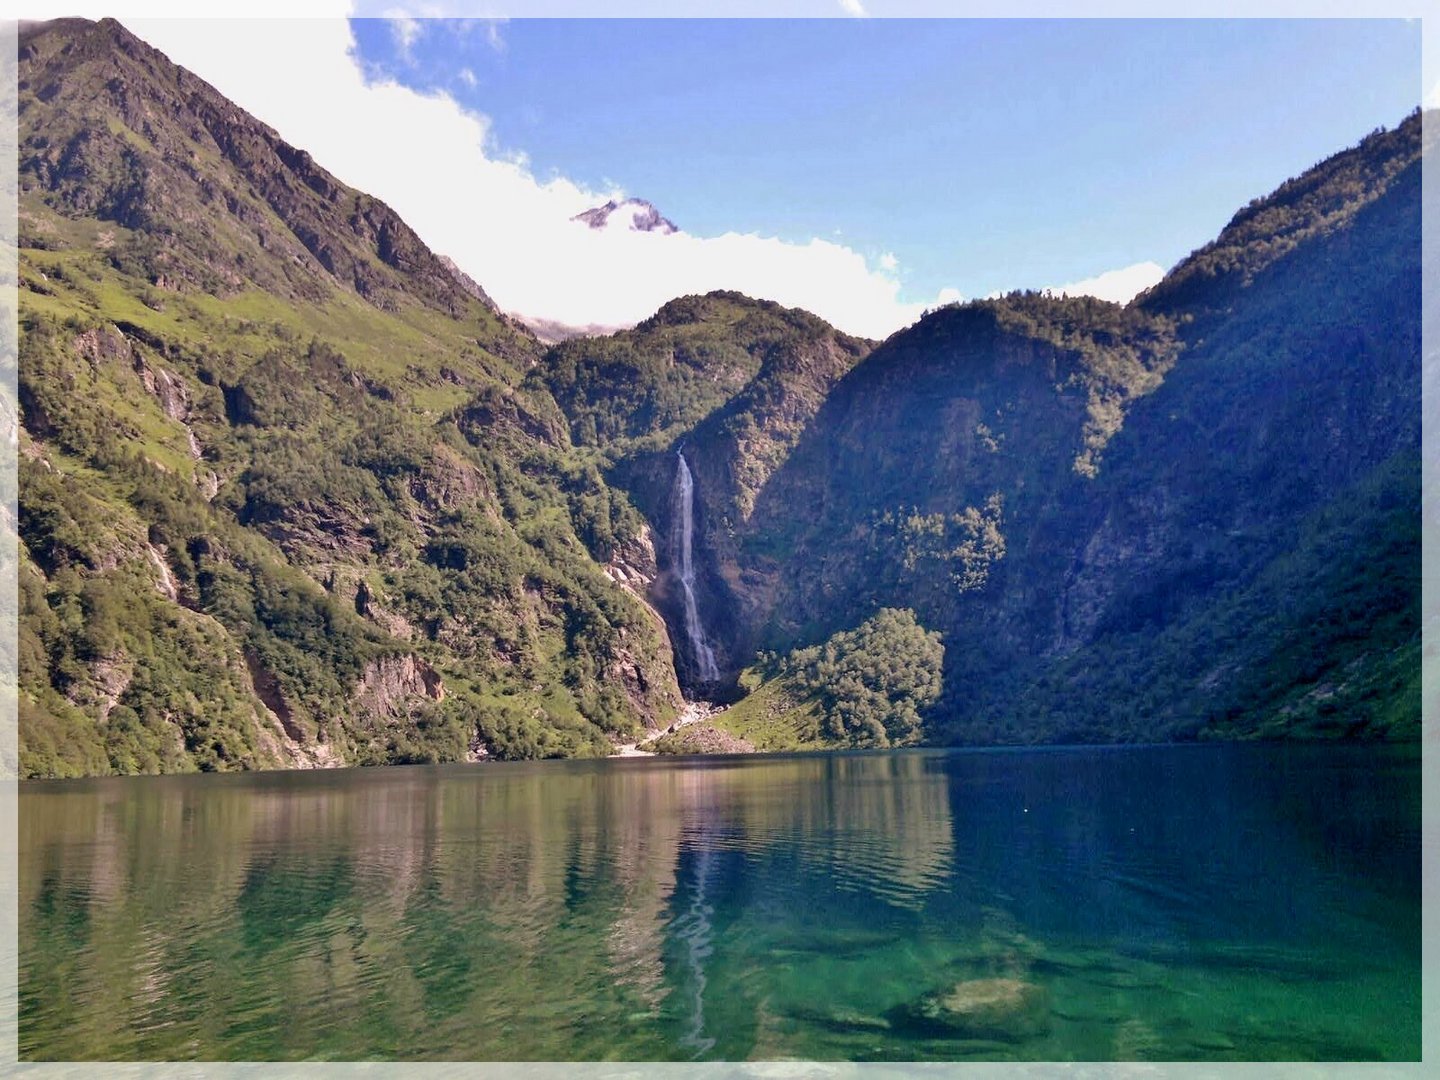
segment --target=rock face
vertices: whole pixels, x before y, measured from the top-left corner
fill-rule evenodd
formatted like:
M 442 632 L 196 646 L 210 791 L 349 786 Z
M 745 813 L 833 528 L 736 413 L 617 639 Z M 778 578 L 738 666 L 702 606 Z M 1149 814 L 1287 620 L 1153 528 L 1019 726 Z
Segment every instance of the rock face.
M 426 661 L 413 655 L 402 655 L 383 658 L 372 662 L 366 669 L 357 688 L 356 699 L 360 706 L 378 714 L 393 717 L 404 715 L 407 703 L 416 698 L 437 702 L 445 700 L 445 690 L 442 678 Z
M 262 704 L 262 712 L 266 725 L 259 728 L 257 741 L 263 750 L 289 768 L 300 769 L 340 767 L 346 763 L 334 746 L 311 737 L 304 723 L 298 719 L 279 681 L 252 649 L 243 650 L 244 667 L 254 692 Z
M 1046 1033 L 1050 1022 L 1048 994 L 1042 986 L 1013 978 L 989 978 L 965 981 L 924 995 L 916 1001 L 898 1010 L 897 1021 L 904 1025 L 955 1038 L 986 1039 L 1018 1042 Z
M 448 256 L 440 255 L 439 260 L 465 292 L 491 309 L 498 312 L 498 307 L 482 287 L 471 277 L 467 274 Z
M 641 717 L 646 730 L 655 730 L 684 705 L 678 690 L 673 658 L 669 655 L 647 659 L 622 643 L 615 653 L 608 670 L 608 679 L 621 687 L 632 706 Z M 649 602 L 659 574 L 652 532 L 646 524 L 635 535 L 618 543 L 605 568 L 606 575 L 643 605 L 654 629 L 663 636 L 668 632 L 664 618 Z

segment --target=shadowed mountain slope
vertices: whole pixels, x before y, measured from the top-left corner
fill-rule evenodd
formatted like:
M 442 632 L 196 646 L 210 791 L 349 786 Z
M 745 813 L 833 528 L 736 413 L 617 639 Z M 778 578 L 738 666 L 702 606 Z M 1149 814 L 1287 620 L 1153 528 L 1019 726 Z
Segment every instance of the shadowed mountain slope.
M 704 513 L 698 550 L 711 582 L 709 614 L 733 673 L 761 648 L 784 652 L 857 626 L 883 608 L 910 609 L 945 638 L 945 693 L 926 715 L 929 738 L 984 742 L 1097 741 L 1264 735 L 1411 737 L 1418 731 L 1419 609 L 1420 114 L 1326 161 L 1240 212 L 1226 230 L 1131 305 L 1023 293 L 938 310 L 891 338 L 837 380 L 761 483 L 742 489 L 732 479 L 757 464 L 710 418 L 671 438 L 687 447 Z M 615 475 L 649 505 L 644 486 L 620 468 Z

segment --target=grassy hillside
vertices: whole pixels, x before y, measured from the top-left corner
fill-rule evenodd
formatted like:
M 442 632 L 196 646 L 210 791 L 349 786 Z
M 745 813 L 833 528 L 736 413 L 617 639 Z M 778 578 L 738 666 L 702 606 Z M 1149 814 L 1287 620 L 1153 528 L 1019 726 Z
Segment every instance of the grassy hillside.
M 939 698 L 944 650 L 938 633 L 927 631 L 909 610 L 884 609 L 855 629 L 836 633 L 821 645 L 795 650 L 786 655 L 766 654 L 741 676 L 748 695 L 717 718 L 717 725 L 761 749 L 880 748 L 912 746 L 924 737 L 921 713 Z
M 66 22 L 27 30 L 21 45 L 22 767 L 28 775 L 608 753 L 612 736 L 668 721 L 680 701 L 662 625 L 613 567 L 648 563 L 640 515 L 604 483 L 594 461 L 571 446 L 565 419 L 544 389 L 521 387 L 540 346 L 465 290 L 384 205 L 351 190 L 113 23 Z

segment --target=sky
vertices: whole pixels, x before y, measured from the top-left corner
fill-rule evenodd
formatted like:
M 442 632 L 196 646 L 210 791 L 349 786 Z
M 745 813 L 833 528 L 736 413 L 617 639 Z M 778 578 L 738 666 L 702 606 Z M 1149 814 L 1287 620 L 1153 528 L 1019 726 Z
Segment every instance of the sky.
M 1088 292 L 1123 301 L 1214 235 L 1244 203 L 1378 127 L 1395 125 L 1421 98 L 1419 25 L 1412 21 L 752 20 L 459 20 L 335 18 L 271 21 L 123 20 L 135 31 L 305 149 L 341 180 L 388 201 L 436 251 L 450 255 L 509 311 L 581 325 L 627 326 L 675 295 L 724 287 L 810 309 L 850 332 L 881 338 L 940 303 L 1021 287 Z M 673 236 L 589 230 L 571 216 L 622 194 L 648 198 L 683 231 Z
M 1419 100 L 1419 28 L 1396 21 L 1014 21 L 839 19 L 758 21 L 515 20 L 505 24 L 354 22 L 358 57 L 376 76 L 446 93 L 490 118 L 495 145 L 525 152 L 537 175 L 561 174 L 596 189 L 613 186 L 649 199 L 682 228 L 702 236 L 751 231 L 799 243 L 816 236 L 837 239 L 874 260 L 894 256 L 903 300 L 923 303 L 949 287 L 968 297 L 1021 286 L 1057 285 L 1146 261 L 1168 267 L 1216 233 L 1238 207 L 1378 126 L 1396 124 Z

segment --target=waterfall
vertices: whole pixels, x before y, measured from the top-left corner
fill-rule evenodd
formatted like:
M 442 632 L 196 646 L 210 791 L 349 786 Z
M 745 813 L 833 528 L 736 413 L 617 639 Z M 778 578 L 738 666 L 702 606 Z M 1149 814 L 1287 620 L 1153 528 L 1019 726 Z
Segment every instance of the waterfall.
M 706 640 L 695 595 L 695 571 L 693 561 L 694 510 L 694 480 L 682 451 L 677 450 L 676 495 L 677 520 L 673 532 L 673 537 L 683 595 L 685 630 L 701 682 L 713 683 L 719 681 L 719 673 L 713 649 Z

